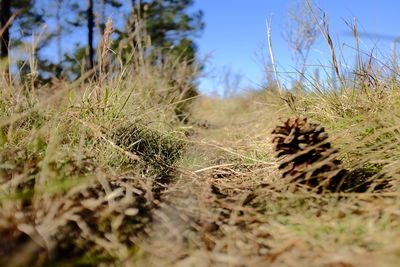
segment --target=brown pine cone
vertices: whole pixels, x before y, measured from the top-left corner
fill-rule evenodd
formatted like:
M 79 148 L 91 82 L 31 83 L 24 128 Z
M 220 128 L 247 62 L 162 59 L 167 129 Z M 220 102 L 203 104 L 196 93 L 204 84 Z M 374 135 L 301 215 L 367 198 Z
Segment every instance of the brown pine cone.
M 317 124 L 308 122 L 307 118 L 295 117 L 287 120 L 283 126 L 277 126 L 271 134 L 275 135 L 272 142 L 276 145 L 274 150 L 278 152 L 277 157 L 281 157 L 285 156 L 280 163 L 279 168 L 282 172 L 282 177 L 291 182 L 307 185 L 311 188 L 317 188 L 318 193 L 325 189 L 331 191 L 338 191 L 347 172 L 342 168 L 340 160 L 336 158 L 338 151 L 331 148 L 331 144 L 326 141 L 328 136 L 323 127 Z

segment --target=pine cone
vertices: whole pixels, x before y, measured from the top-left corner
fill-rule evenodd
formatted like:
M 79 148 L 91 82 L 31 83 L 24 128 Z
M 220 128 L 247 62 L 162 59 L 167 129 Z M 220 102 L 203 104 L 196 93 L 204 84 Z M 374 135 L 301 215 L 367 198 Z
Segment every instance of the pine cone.
M 306 185 L 312 188 L 317 188 L 318 193 L 325 189 L 331 191 L 338 191 L 347 172 L 342 168 L 340 160 L 336 158 L 338 151 L 331 148 L 331 144 L 327 141 L 328 135 L 322 126 L 307 121 L 307 118 L 296 117 L 288 119 L 283 126 L 277 126 L 271 134 L 275 135 L 272 142 L 276 145 L 274 150 L 278 152 L 277 157 L 287 156 L 280 163 L 279 168 L 282 172 L 282 176 L 289 181 Z

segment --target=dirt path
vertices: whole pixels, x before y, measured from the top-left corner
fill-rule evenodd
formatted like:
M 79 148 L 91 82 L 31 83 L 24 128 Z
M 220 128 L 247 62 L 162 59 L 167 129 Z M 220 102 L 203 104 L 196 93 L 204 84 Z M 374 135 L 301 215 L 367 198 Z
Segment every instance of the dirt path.
M 358 195 L 344 198 L 306 193 L 292 193 L 277 173 L 277 164 L 273 158 L 269 133 L 275 121 L 265 118 L 248 122 L 232 120 L 210 129 L 198 129 L 191 139 L 192 145 L 188 148 L 176 183 L 164 193 L 160 209 L 155 212 L 155 223 L 150 233 L 151 238 L 142 244 L 144 255 L 142 264 L 157 266 L 361 266 L 396 266 L 399 261 L 393 251 L 400 252 L 400 245 L 394 245 L 390 240 L 399 240 L 398 231 L 399 223 L 393 224 L 388 228 L 383 225 L 386 220 L 394 220 L 398 216 L 394 211 L 400 207 L 396 198 L 385 198 L 384 202 L 379 202 L 381 198 Z M 383 220 L 380 211 L 389 215 Z M 380 236 L 393 236 L 383 240 Z
M 187 162 L 183 162 L 185 171 L 181 172 L 177 183 L 164 194 L 160 210 L 155 213 L 156 223 L 153 229 L 151 242 L 144 245 L 151 256 L 147 260 L 151 261 L 154 265 L 165 264 L 167 259 L 170 265 L 195 266 L 234 265 L 232 266 L 255 266 L 275 261 L 278 255 L 292 246 L 290 240 L 283 242 L 282 252 L 272 250 L 272 243 L 277 242 L 272 238 L 272 232 L 266 225 L 266 219 L 253 202 L 258 196 L 258 192 L 267 188 L 276 177 L 276 168 L 275 163 L 253 158 L 253 155 L 240 151 L 242 137 L 229 136 L 244 125 L 235 122 L 232 122 L 207 129 L 199 129 L 192 139 L 192 145 L 188 148 L 186 156 Z M 276 193 L 271 192 L 271 196 Z

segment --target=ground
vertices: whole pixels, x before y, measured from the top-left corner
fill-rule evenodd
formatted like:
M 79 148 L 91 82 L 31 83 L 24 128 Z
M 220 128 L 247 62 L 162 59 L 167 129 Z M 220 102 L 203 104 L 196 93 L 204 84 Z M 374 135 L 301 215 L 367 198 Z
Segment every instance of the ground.
M 61 84 L 59 88 L 31 92 L 24 88 L 2 87 L 0 130 L 0 264 L 7 266 L 264 266 L 398 266 L 400 262 L 400 221 L 399 168 L 400 142 L 399 93 L 396 84 L 389 90 L 387 85 L 366 91 L 358 90 L 285 93 L 267 90 L 225 99 L 197 96 L 191 103 L 191 113 L 186 124 L 175 117 L 175 105 L 180 102 L 177 88 L 165 89 L 164 75 L 159 77 L 159 66 L 109 81 L 106 89 L 86 81 Z M 344 168 L 353 174 L 353 184 L 368 182 L 364 190 L 335 192 L 313 190 L 284 179 L 278 168 L 282 158 L 277 158 L 272 141 L 272 130 L 292 116 L 306 117 L 312 122 L 324 126 Z M 381 182 L 385 183 L 385 188 L 375 187 Z
M 399 194 L 393 192 L 367 193 L 320 194 L 305 192 L 293 192 L 287 188 L 277 169 L 278 162 L 274 157 L 271 140 L 271 130 L 279 123 L 279 118 L 273 108 L 267 109 L 262 105 L 249 108 L 235 110 L 221 109 L 221 102 L 203 103 L 196 115 L 209 120 L 208 129 L 199 129 L 191 138 L 191 145 L 187 150 L 182 164 L 179 182 L 175 184 L 164 193 L 162 207 L 157 211 L 155 227 L 149 234 L 152 238 L 146 241 L 145 249 L 149 255 L 143 259 L 157 266 L 165 264 L 180 266 L 384 266 L 397 266 L 400 262 L 400 225 L 399 221 L 400 211 Z

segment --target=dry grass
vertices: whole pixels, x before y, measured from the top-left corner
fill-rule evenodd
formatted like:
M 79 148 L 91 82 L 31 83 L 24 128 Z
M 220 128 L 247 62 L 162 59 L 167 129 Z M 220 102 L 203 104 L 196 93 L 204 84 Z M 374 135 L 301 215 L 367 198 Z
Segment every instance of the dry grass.
M 273 153 L 270 133 L 277 123 L 280 114 L 291 114 L 290 109 L 276 104 L 278 97 L 264 93 L 269 96 L 256 95 L 245 98 L 226 101 L 206 99 L 199 103 L 197 116 L 208 118 L 214 127 L 200 131 L 192 139 L 193 147 L 186 155 L 182 166 L 191 166 L 194 173 L 182 175 L 180 183 L 169 189 L 170 193 L 166 194 L 155 225 L 157 230 L 149 241 L 143 246 L 144 254 L 143 264 L 181 266 L 263 266 L 267 264 L 274 266 L 396 266 L 400 263 L 398 242 L 400 238 L 399 209 L 399 193 L 394 187 L 385 191 L 358 193 L 331 193 L 317 194 L 310 192 L 293 191 L 293 186 L 281 179 Z M 391 124 L 370 135 L 365 133 L 366 120 L 360 120 L 360 126 L 354 123 L 348 124 L 349 117 L 330 121 L 327 117 L 324 122 L 332 132 L 332 140 L 342 149 L 341 156 L 347 160 L 348 166 L 359 166 L 366 162 L 379 162 L 384 166 L 380 172 L 387 175 L 395 186 L 399 180 L 399 170 L 396 166 L 398 153 L 384 153 L 389 148 L 398 149 L 399 142 L 383 140 L 378 144 L 376 137 L 388 132 L 396 135 L 397 141 L 399 132 L 393 130 Z M 383 123 L 387 121 L 386 112 L 381 111 L 381 117 L 376 113 L 374 123 Z M 306 104 L 309 110 L 318 109 L 323 105 L 318 98 L 312 105 Z M 368 143 L 372 139 L 376 143 L 372 152 Z M 316 116 L 304 112 L 317 122 L 321 113 Z M 314 96 L 297 96 L 312 101 Z M 245 105 L 249 102 L 254 103 L 258 101 L 263 105 Z M 380 175 L 374 174 L 372 180 Z M 354 137 L 359 144 L 354 144 Z M 390 173 L 383 171 L 390 169 Z
M 135 58 L 146 52 L 131 55 L 131 64 L 112 66 L 113 75 L 107 76 L 106 69 L 107 45 L 105 40 L 102 52 L 100 79 L 91 79 L 92 73 L 88 73 L 73 83 L 59 82 L 53 86 L 31 89 L 31 84 L 8 86 L 7 80 L 2 76 L 0 88 L 1 119 L 0 124 L 0 265 L 15 266 L 68 265 L 133 264 L 140 237 L 145 236 L 153 217 L 152 211 L 158 207 L 160 196 L 169 183 L 173 182 L 176 162 L 181 156 L 189 129 L 180 122 L 175 111 L 179 103 L 183 103 L 182 93 L 186 89 L 181 87 L 196 74 L 196 69 L 183 62 L 179 64 L 173 59 L 166 58 L 163 63 L 156 66 Z M 112 62 L 123 62 L 117 59 Z
M 31 84 L 10 87 L 2 77 L 0 87 L 0 264 L 10 266 L 46 265 L 121 266 L 398 266 L 400 262 L 400 196 L 399 192 L 400 170 L 399 158 L 400 142 L 400 94 L 396 77 L 384 75 L 371 65 L 357 75 L 369 79 L 355 79 L 352 84 L 342 76 L 342 88 L 329 90 L 314 86 L 315 90 L 294 93 L 291 97 L 268 90 L 228 99 L 197 98 L 188 124 L 183 125 L 180 112 L 197 69 L 192 65 L 169 59 L 154 67 L 145 57 L 146 37 L 139 41 L 126 65 L 108 65 L 110 76 L 102 66 L 101 80 L 88 81 L 90 73 L 73 83 L 60 83 L 56 86 L 31 89 Z M 273 149 L 271 130 L 291 115 L 301 115 L 325 126 L 330 135 L 330 140 L 340 151 L 339 156 L 346 167 L 373 181 L 386 180 L 391 186 L 379 191 L 372 187 L 362 193 L 314 193 L 307 190 L 293 190 L 295 186 L 281 178 Z M 103 48 L 103 64 L 108 56 L 106 44 Z M 124 62 L 117 58 L 110 62 Z
M 327 194 L 293 191 L 292 186 L 280 178 L 272 147 L 270 132 L 280 121 L 294 113 L 275 93 L 264 92 L 228 100 L 199 99 L 193 111 L 193 121 L 209 120 L 209 128 L 182 126 L 176 119 L 172 104 L 166 105 L 149 96 L 149 91 L 131 91 L 129 87 L 114 87 L 106 109 L 97 108 L 97 99 L 89 96 L 86 90 L 93 87 L 83 82 L 74 92 L 67 91 L 53 103 L 43 104 L 40 96 L 27 98 L 20 94 L 3 94 L 9 98 L 2 134 L 1 201 L 2 260 L 9 265 L 77 264 L 96 265 L 104 264 L 134 266 L 259 266 L 263 265 L 290 266 L 396 266 L 399 262 L 399 195 L 395 188 L 382 192 Z M 398 183 L 398 120 L 396 116 L 396 91 L 392 91 L 382 101 L 381 109 L 376 105 L 370 110 L 365 109 L 369 102 L 349 99 L 344 95 L 337 96 L 342 104 L 358 115 L 346 115 L 329 106 L 332 95 L 296 94 L 296 112 L 325 125 L 335 146 L 341 149 L 341 157 L 348 168 L 356 168 L 369 163 L 382 166 L 379 172 L 391 177 L 393 184 Z M 120 80 L 125 84 L 155 88 L 160 81 L 150 81 L 137 74 L 132 82 Z M 170 152 L 175 153 L 176 163 L 169 161 Z M 25 116 L 15 118 L 15 109 Z M 37 104 L 47 108 L 34 109 Z

